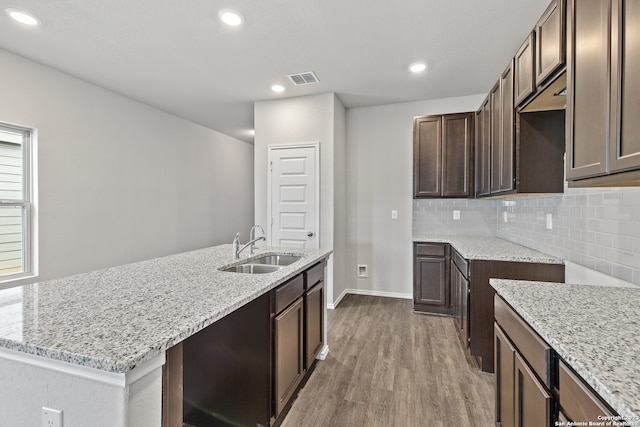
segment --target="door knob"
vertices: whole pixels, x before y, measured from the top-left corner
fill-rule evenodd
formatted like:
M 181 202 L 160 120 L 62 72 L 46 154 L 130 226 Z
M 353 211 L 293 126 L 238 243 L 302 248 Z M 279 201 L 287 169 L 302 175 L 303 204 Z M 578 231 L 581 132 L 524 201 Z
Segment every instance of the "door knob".
M 315 234 L 311 231 L 308 231 L 307 234 L 308 237 L 311 237 Z

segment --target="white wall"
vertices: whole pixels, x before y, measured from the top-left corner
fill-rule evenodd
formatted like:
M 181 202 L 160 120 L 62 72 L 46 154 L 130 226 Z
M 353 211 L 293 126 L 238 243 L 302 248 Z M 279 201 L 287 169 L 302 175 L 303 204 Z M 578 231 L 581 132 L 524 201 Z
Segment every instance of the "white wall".
M 253 222 L 253 146 L 69 76 L 0 49 L 0 91 L 3 101 L 0 105 L 0 121 L 38 128 L 39 242 L 40 280 L 171 254 L 231 241 L 236 231 L 247 233 Z
M 255 173 L 255 219 L 257 224 L 267 224 L 267 175 L 268 144 L 291 144 L 309 142 L 320 142 L 320 247 L 335 250 L 334 242 L 336 229 L 341 226 L 337 224 L 336 211 L 339 216 L 344 204 L 343 200 L 336 201 L 336 197 L 343 198 L 342 193 L 334 187 L 338 185 L 335 157 L 344 151 L 344 118 L 344 107 L 333 93 L 309 96 L 256 102 L 254 109 L 255 141 L 254 161 Z M 336 261 L 345 256 L 335 251 L 328 264 L 327 283 L 327 295 L 330 296 L 333 288 L 334 266 L 333 260 L 336 260 L 335 268 L 340 272 L 342 260 Z
M 413 163 L 413 117 L 423 115 L 476 111 L 486 94 L 463 97 L 347 109 L 347 186 L 348 236 L 346 276 L 348 285 L 342 291 L 412 298 L 412 227 L 413 199 L 412 191 Z M 357 267 L 360 263 L 368 266 L 368 278 L 357 278 Z M 398 220 L 391 220 L 391 209 L 398 209 Z M 344 295 L 336 290 L 335 302 Z

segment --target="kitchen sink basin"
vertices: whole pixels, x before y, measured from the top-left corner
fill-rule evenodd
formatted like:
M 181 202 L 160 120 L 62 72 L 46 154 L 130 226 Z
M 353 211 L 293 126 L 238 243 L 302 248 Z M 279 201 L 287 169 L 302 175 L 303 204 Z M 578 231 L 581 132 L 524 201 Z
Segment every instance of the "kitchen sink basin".
M 282 269 L 282 266 L 275 265 L 261 264 L 240 264 L 223 269 L 222 271 L 229 272 L 243 273 L 254 274 L 262 274 L 274 272 Z
M 279 266 L 286 266 L 291 264 L 303 258 L 302 256 L 296 255 L 287 255 L 274 254 L 270 255 L 265 255 L 255 259 L 251 260 L 250 263 L 255 264 L 261 264 Z

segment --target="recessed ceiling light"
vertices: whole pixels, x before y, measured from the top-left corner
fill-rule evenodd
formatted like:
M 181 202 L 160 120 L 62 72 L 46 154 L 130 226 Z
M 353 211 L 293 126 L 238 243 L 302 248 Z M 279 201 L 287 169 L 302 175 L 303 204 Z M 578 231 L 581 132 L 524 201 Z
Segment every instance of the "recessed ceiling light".
M 34 26 L 40 24 L 40 20 L 33 15 L 27 12 L 17 9 L 9 8 L 5 10 L 6 14 L 16 21 L 26 25 Z
M 271 86 L 272 91 L 277 92 L 279 93 L 284 91 L 285 89 L 285 87 L 281 85 L 277 84 Z
M 218 14 L 219 18 L 226 24 L 230 26 L 237 26 L 241 25 L 243 21 L 243 17 L 239 12 L 229 9 L 221 9 Z
M 418 73 L 424 71 L 427 67 L 425 63 L 421 62 L 417 63 L 415 63 L 411 65 L 410 65 L 409 69 L 411 72 Z

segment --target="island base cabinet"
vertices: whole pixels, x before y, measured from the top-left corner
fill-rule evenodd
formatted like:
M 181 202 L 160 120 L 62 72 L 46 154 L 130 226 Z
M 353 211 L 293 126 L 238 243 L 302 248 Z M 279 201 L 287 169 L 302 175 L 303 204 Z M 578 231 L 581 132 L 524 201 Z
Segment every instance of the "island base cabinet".
M 303 298 L 298 298 L 294 303 L 276 317 L 274 321 L 275 353 L 274 375 L 275 403 L 275 416 L 278 417 L 293 395 L 304 376 L 303 337 L 304 319 Z
M 494 346 L 495 368 L 496 394 L 496 424 L 502 427 L 515 427 L 515 396 L 514 392 L 515 354 L 515 350 L 500 328 L 494 324 Z
M 324 344 L 324 331 L 323 327 L 324 307 L 324 282 L 321 281 L 305 293 L 305 357 L 306 363 L 305 368 L 310 369 L 316 357 L 321 350 Z
M 270 327 L 271 311 L 271 298 L 269 294 L 265 294 L 219 320 L 187 339 L 183 342 L 184 422 L 194 426 L 212 427 L 236 425 L 265 426 L 269 425 L 270 419 L 271 331 Z
M 495 324 L 494 331 L 496 390 L 496 424 L 502 427 L 546 427 L 552 425 L 554 405 L 554 400 L 550 393 L 539 380 L 499 326 Z
M 515 427 L 544 427 L 552 425 L 552 410 L 554 403 L 553 397 L 551 395 L 540 382 L 521 356 L 516 351 L 515 356 L 515 399 L 516 405 L 515 410 L 516 418 Z

